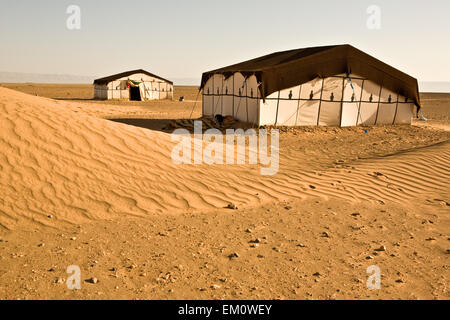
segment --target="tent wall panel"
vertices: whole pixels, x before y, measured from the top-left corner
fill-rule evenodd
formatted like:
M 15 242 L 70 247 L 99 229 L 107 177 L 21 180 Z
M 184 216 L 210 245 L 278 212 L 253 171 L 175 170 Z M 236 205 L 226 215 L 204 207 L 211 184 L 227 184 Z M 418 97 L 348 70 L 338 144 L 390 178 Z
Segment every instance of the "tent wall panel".
M 244 76 L 240 73 L 235 73 L 234 76 L 234 117 L 240 121 L 247 122 L 247 117 L 246 94 L 245 96 L 246 88 L 246 82 Z
M 247 83 L 246 92 L 247 98 L 246 105 L 247 109 L 248 123 L 254 124 L 258 124 L 259 110 L 259 95 L 257 79 L 255 76 L 251 76 L 247 79 Z
M 278 103 L 278 99 L 266 99 L 265 104 L 262 99 L 260 102 L 259 123 L 259 125 L 263 126 L 264 125 L 274 125 L 275 123 L 277 109 Z
M 309 101 L 305 100 L 306 101 L 302 100 L 299 105 L 299 109 L 297 117 L 297 125 L 300 126 L 316 126 L 318 121 L 318 116 L 319 106 L 320 102 L 318 101 L 313 100 Z
M 376 120 L 378 108 L 378 103 L 375 103 L 361 102 L 360 107 L 360 115 L 358 119 L 358 125 L 361 125 L 370 126 L 374 125 Z
M 167 99 L 167 87 L 166 83 L 160 82 L 159 89 L 160 87 L 160 99 Z
M 385 103 L 395 103 L 397 102 L 398 94 L 394 93 L 394 92 L 385 88 L 383 88 L 381 94 L 380 102 Z
M 378 114 L 377 124 L 380 125 L 392 125 L 393 123 L 397 107 L 397 103 L 380 103 Z
M 414 103 L 399 103 L 398 106 L 396 117 L 395 124 L 410 124 L 412 123 L 412 119 L 414 115 Z
M 224 76 L 219 74 L 212 76 L 213 82 L 213 111 L 212 115 L 222 114 L 223 102 L 223 88 Z
M 280 99 L 289 100 L 295 100 L 299 99 L 301 86 L 298 86 L 291 88 L 280 91 Z
M 381 86 L 372 81 L 368 80 L 367 80 L 365 81 L 364 82 L 364 86 L 363 90 L 362 101 L 367 102 L 379 103 Z
M 346 127 L 355 126 L 357 122 L 358 118 L 359 108 L 359 102 L 344 102 L 343 105 L 342 115 L 341 124 L 342 127 Z
M 297 117 L 298 107 L 298 100 L 280 100 L 278 111 L 277 125 L 282 126 L 295 126 Z
M 320 95 L 322 90 L 322 79 L 318 78 L 315 79 L 302 85 L 301 95 L 301 99 L 309 100 L 312 96 L 312 99 L 320 99 Z
M 258 84 L 255 75 L 245 79 L 241 73 L 235 73 L 234 75 L 226 79 L 221 75 L 215 75 L 208 80 L 204 87 L 204 115 L 213 115 L 213 105 L 221 105 L 214 114 L 232 115 L 239 121 L 262 125 L 295 126 L 341 126 L 345 127 L 359 125 L 388 125 L 394 123 L 412 123 L 414 102 L 405 102 L 405 98 L 392 91 L 387 89 L 376 83 L 354 74 L 350 76 L 351 80 L 344 75 L 331 77 L 323 79 L 317 78 L 304 84 L 272 93 L 263 101 L 259 95 Z
M 352 78 L 351 83 L 350 85 L 350 79 L 345 79 L 344 86 L 345 84 L 344 91 L 344 101 L 347 102 L 357 102 L 361 100 L 361 96 L 363 84 L 363 80 L 357 79 Z M 351 84 L 353 85 L 353 90 L 351 85 Z
M 233 98 L 234 92 L 233 81 L 234 77 L 232 76 L 224 80 L 223 87 L 223 93 L 224 95 L 223 100 L 223 104 L 222 115 L 227 116 L 233 116 L 233 104 L 234 96 Z
M 343 83 L 343 78 L 331 77 L 329 78 L 324 79 L 323 83 L 323 87 L 322 100 L 327 101 L 342 101 Z
M 341 107 L 342 103 L 340 102 L 334 102 L 322 101 L 320 109 L 320 114 L 319 125 L 322 126 L 338 126 L 340 125 L 341 113 Z
M 203 109 L 204 115 L 208 116 L 212 116 L 213 114 L 213 99 L 214 101 L 213 94 L 213 78 L 210 78 L 206 84 L 204 88 L 203 103 Z

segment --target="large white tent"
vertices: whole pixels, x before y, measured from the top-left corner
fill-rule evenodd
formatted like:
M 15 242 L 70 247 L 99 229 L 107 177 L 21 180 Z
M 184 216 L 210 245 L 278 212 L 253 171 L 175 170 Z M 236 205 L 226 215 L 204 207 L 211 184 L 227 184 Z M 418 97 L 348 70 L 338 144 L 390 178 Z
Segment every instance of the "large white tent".
M 256 125 L 297 126 L 339 126 L 411 124 L 415 107 L 420 108 L 417 80 L 401 72 L 349 45 L 301 49 L 277 53 L 213 71 L 205 73 L 202 80 L 203 98 L 203 116 L 232 116 L 240 121 Z
M 94 98 L 100 100 L 130 100 L 139 101 L 163 99 L 173 99 L 173 83 L 170 81 L 150 73 L 144 70 L 140 69 L 122 73 L 99 79 L 94 81 Z

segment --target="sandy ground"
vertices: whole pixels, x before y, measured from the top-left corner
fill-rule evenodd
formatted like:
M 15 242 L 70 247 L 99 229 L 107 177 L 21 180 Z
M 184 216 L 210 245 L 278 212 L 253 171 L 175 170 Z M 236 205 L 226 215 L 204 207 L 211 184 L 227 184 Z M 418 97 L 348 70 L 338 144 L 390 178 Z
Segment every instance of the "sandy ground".
M 280 140 L 280 170 L 276 176 L 261 176 L 258 165 L 175 165 L 169 157 L 175 144 L 168 133 L 158 130 L 164 120 L 189 117 L 197 94 L 196 88 L 175 87 L 175 97 L 185 95 L 187 102 L 165 101 L 144 103 L 96 102 L 91 100 L 92 86 L 34 85 L 2 84 L 28 94 L 0 88 L 0 292 L 3 299 L 449 299 L 450 195 L 448 185 L 450 155 L 449 132 L 450 95 L 422 94 L 424 113 L 431 120 L 411 126 L 373 127 L 366 134 L 362 128 L 305 128 L 281 131 Z M 83 281 L 81 290 L 67 290 L 66 283 L 68 265 L 80 265 Z M 366 288 L 367 266 L 379 266 L 382 274 L 382 290 L 371 291 Z M 106 119 L 135 120 L 132 126 Z M 193 116 L 200 116 L 201 105 L 197 104 Z M 238 210 L 224 209 L 230 203 L 236 205 Z M 84 281 L 92 278 L 99 280 L 94 284 Z

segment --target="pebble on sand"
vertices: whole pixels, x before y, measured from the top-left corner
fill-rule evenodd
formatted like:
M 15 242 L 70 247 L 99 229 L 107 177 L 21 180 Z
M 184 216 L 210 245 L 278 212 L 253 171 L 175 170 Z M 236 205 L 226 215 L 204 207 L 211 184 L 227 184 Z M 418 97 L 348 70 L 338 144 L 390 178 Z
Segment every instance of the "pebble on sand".
M 98 279 L 94 277 L 93 278 L 87 279 L 85 282 L 92 284 L 96 284 L 98 283 Z
M 230 203 L 227 205 L 228 206 L 224 208 L 232 210 L 236 210 L 238 209 L 236 205 L 232 203 Z

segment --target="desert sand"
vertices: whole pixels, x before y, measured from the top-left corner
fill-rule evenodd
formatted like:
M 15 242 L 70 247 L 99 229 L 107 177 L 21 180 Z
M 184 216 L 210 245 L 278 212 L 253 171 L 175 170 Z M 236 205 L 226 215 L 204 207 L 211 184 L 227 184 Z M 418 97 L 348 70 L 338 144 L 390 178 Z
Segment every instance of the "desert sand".
M 367 134 L 362 128 L 314 128 L 282 129 L 280 137 L 280 170 L 276 176 L 260 176 L 259 165 L 175 165 L 170 158 L 174 143 L 169 132 L 161 130 L 168 120 L 189 117 L 197 95 L 196 87 L 176 87 L 175 97 L 185 96 L 187 101 L 129 102 L 100 102 L 92 100 L 92 86 L 34 85 L 3 84 L 0 91 L 0 299 L 449 299 L 450 195 L 448 184 L 450 157 L 449 128 L 450 94 L 423 94 L 424 113 L 431 119 L 411 126 L 370 127 Z M 367 266 L 378 265 L 382 272 L 382 290 L 371 291 L 366 287 Z M 68 290 L 66 267 L 80 265 L 83 281 L 81 290 Z M 200 117 L 202 103 L 197 103 L 193 116 Z M 232 202 L 237 210 L 224 208 Z M 96 277 L 97 283 L 84 282 Z

